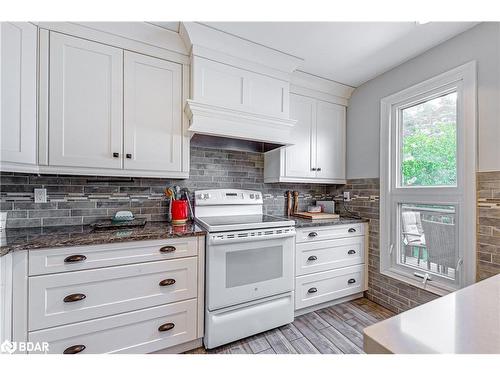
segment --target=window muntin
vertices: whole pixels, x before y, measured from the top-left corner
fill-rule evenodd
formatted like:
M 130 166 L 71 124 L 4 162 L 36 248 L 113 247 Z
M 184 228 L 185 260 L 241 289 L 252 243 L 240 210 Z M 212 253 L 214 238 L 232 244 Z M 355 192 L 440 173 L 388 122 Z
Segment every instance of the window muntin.
M 421 187 L 456 186 L 457 182 L 457 91 L 451 91 L 407 107 L 400 109 L 399 122 L 399 162 L 400 176 L 399 183 L 401 187 Z

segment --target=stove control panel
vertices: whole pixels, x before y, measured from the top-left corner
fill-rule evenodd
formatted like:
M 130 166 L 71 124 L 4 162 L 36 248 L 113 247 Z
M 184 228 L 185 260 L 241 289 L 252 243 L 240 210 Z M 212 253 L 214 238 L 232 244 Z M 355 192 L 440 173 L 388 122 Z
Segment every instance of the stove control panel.
M 257 191 L 234 189 L 213 189 L 209 190 L 205 190 L 195 191 L 195 206 L 208 205 L 260 205 L 264 204 L 263 203 L 262 193 Z

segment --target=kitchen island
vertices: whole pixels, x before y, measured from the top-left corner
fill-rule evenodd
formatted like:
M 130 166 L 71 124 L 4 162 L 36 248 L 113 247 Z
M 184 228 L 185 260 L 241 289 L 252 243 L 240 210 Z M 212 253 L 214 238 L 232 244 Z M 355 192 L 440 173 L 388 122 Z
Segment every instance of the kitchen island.
M 497 275 L 445 296 L 368 327 L 364 331 L 364 349 L 367 353 L 424 354 L 439 353 L 462 354 L 500 354 L 500 275 Z

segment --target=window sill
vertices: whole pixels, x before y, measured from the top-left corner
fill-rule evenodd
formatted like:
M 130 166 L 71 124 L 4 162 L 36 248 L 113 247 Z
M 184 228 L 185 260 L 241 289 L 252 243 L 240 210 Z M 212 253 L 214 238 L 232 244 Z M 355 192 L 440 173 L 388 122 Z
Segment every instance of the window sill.
M 393 269 L 387 269 L 379 271 L 383 275 L 395 279 L 399 281 L 440 296 L 446 295 L 457 290 L 453 288 L 444 286 L 441 284 L 436 285 L 436 283 L 431 281 L 425 285 L 421 282 L 411 277 L 396 271 Z

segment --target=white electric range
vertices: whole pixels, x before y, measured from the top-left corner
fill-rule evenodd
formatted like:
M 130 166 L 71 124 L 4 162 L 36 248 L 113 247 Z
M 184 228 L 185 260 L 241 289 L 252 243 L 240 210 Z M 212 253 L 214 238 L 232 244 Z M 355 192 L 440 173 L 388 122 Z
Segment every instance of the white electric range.
M 195 210 L 196 222 L 208 232 L 206 243 L 206 284 L 205 333 L 204 344 L 208 349 L 292 322 L 294 317 L 294 287 L 295 221 L 263 214 L 263 198 L 261 192 L 235 189 L 214 189 L 195 191 Z

